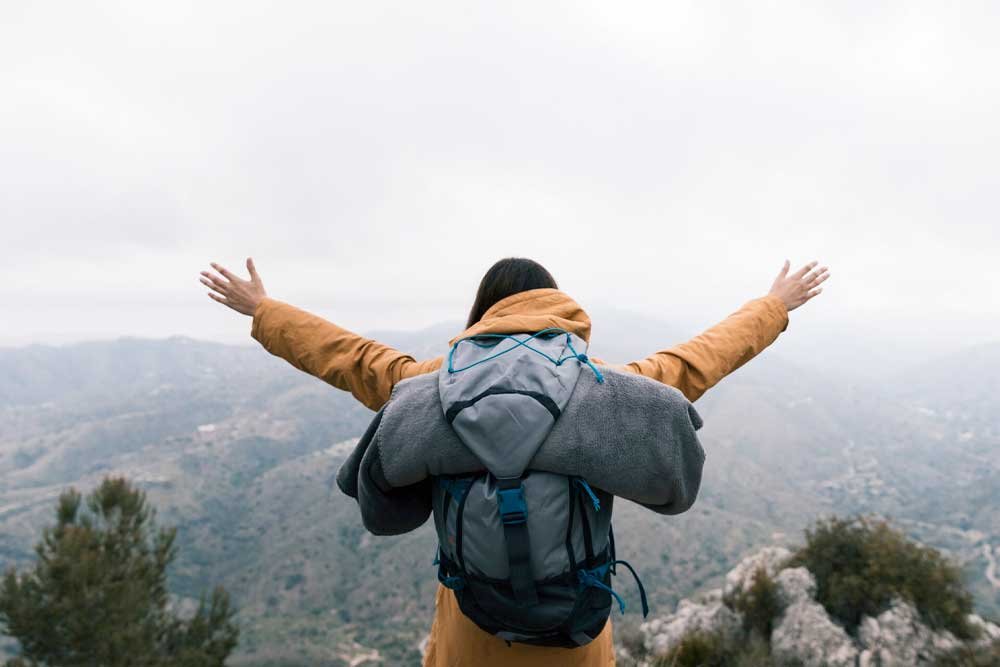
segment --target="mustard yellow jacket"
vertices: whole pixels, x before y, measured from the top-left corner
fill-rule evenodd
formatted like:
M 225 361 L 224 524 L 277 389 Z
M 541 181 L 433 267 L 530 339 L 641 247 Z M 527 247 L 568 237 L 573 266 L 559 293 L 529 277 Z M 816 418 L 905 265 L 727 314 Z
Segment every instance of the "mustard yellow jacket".
M 359 335 L 319 317 L 275 299 L 264 298 L 254 312 L 251 335 L 271 353 L 281 357 L 299 369 L 348 392 L 372 410 L 377 410 L 388 400 L 394 384 L 406 378 L 439 370 L 444 357 L 421 361 L 381 343 Z M 770 295 L 749 301 L 729 317 L 689 341 L 615 368 L 634 372 L 675 387 L 692 401 L 767 347 L 788 327 L 787 309 L 780 298 Z M 477 667 L 505 667 L 513 665 L 529 667 L 607 667 L 615 664 L 610 621 L 599 637 L 586 646 L 574 649 L 511 645 L 483 631 L 463 615 L 451 590 L 438 586 L 434 617 L 424 662 L 427 667 L 470 665 Z M 591 325 L 588 315 L 573 299 L 559 290 L 546 288 L 517 293 L 493 305 L 479 322 L 452 339 L 484 333 L 525 333 L 556 326 L 589 341 Z

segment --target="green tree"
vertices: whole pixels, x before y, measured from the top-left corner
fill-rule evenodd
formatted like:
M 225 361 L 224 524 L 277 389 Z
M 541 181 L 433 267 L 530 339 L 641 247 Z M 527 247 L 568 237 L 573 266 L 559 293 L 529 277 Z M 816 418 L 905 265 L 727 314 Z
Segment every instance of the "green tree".
M 0 629 L 20 643 L 20 656 L 8 662 L 8 666 L 62 667 L 83 665 L 159 667 L 165 665 L 189 667 L 221 666 L 237 644 L 238 634 L 227 592 L 219 586 L 208 596 L 202 596 L 194 616 L 183 618 L 169 608 L 165 571 L 176 556 L 175 529 L 155 526 L 155 511 L 147 504 L 145 494 L 122 478 L 108 478 L 84 500 L 73 488 L 59 496 L 55 525 L 45 529 L 35 549 L 37 557 L 33 567 L 21 573 L 10 567 L 0 585 Z

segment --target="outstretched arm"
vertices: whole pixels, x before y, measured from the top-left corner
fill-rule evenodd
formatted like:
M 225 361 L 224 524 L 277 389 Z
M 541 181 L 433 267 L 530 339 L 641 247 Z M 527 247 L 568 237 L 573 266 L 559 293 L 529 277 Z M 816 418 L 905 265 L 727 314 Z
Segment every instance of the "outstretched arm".
M 626 369 L 678 388 L 689 400 L 694 401 L 722 379 L 758 354 L 775 340 L 779 334 L 787 328 L 788 312 L 800 306 L 823 291 L 819 286 L 830 276 L 826 267 L 816 268 L 817 262 L 811 262 L 792 275 L 788 275 L 789 265 L 787 259 L 767 295 L 750 301 L 719 323 L 689 341 L 658 352 L 645 359 L 627 364 Z
M 253 316 L 251 335 L 271 353 L 284 359 L 297 368 L 321 379 L 340 389 L 348 391 L 370 409 L 377 410 L 388 400 L 393 386 L 402 379 L 438 369 L 441 358 L 421 362 L 391 347 L 356 334 L 318 316 L 267 296 L 251 258 L 246 261 L 251 280 L 245 280 L 212 262 L 220 277 L 203 270 L 201 282 L 213 290 L 208 296 L 243 314 Z

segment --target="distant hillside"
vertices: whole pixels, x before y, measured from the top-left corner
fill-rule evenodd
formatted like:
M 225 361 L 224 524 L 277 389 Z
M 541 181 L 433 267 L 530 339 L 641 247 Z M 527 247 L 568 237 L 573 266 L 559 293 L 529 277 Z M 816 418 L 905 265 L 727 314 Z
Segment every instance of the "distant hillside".
M 329 489 L 326 483 L 372 415 L 348 396 L 252 346 L 225 346 L 173 337 L 156 341 L 128 339 L 55 348 L 40 346 L 0 350 L 0 565 L 24 561 L 59 491 L 70 484 L 89 490 L 107 472 L 123 472 L 142 483 L 166 520 L 180 525 L 181 555 L 172 581 L 179 594 L 189 594 L 220 578 L 234 594 L 245 626 L 240 664 L 343 664 L 373 648 L 394 665 L 416 661 L 416 644 L 427 630 L 433 598 L 433 538 L 428 528 L 400 538 L 375 538 L 364 533 L 352 502 Z M 881 386 L 845 384 L 804 370 L 780 357 L 780 342 L 697 401 L 706 425 L 701 434 L 708 456 L 702 496 L 693 510 L 677 518 L 660 517 L 623 501 L 615 513 L 620 553 L 638 566 L 656 609 L 670 608 L 682 597 L 717 583 L 734 560 L 765 543 L 786 541 L 819 514 L 873 511 L 894 516 L 913 536 L 963 558 L 981 612 L 996 615 L 1000 608 L 1000 584 L 987 576 L 1000 544 L 1000 521 L 993 510 L 1000 502 L 1000 466 L 996 392 L 984 427 L 972 429 L 941 411 L 942 383 L 891 379 Z M 595 330 L 594 354 L 612 362 L 639 358 L 676 340 L 669 326 L 618 314 Z M 385 333 L 378 336 L 421 358 L 442 353 L 458 326 L 444 325 L 413 333 Z M 996 357 L 975 356 L 969 370 L 1000 376 Z M 618 624 L 635 625 L 637 617 L 630 613 Z M 954 359 L 942 362 L 942 369 L 962 363 Z
M 932 413 L 941 415 L 951 422 L 963 424 L 972 431 L 978 430 L 984 435 L 1000 436 L 1000 413 L 996 410 L 1000 391 L 1000 342 L 963 349 L 919 364 L 892 378 L 892 390 L 897 397 Z

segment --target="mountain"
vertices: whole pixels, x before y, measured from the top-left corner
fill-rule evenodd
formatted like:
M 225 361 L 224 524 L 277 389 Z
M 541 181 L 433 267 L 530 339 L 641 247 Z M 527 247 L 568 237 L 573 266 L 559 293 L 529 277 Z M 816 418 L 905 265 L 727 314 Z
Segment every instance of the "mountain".
M 353 502 L 330 488 L 329 481 L 372 415 L 345 394 L 299 372 L 255 346 L 226 346 L 177 337 L 163 340 L 124 339 L 59 347 L 0 348 L 0 566 L 26 561 L 60 491 L 70 485 L 89 491 L 105 474 L 125 474 L 142 484 L 158 508 L 161 522 L 178 525 L 180 554 L 172 575 L 173 590 L 184 600 L 218 582 L 232 591 L 244 630 L 235 664 L 347 665 L 375 651 L 391 665 L 418 662 L 418 643 L 427 632 L 436 584 L 431 564 L 435 540 L 429 526 L 397 539 L 366 535 Z M 851 383 L 802 368 L 780 356 L 781 340 L 695 403 L 706 424 L 700 434 L 708 455 L 702 494 L 692 511 L 677 517 L 660 517 L 625 501 L 617 504 L 615 522 L 620 554 L 638 567 L 655 609 L 669 609 L 684 596 L 717 584 L 735 560 L 764 544 L 787 541 L 818 515 L 872 512 L 891 516 L 914 537 L 962 559 L 981 614 L 1000 613 L 1000 588 L 995 562 L 1000 541 L 1000 520 L 992 510 L 1000 500 L 1000 428 L 997 392 L 968 394 L 963 380 L 947 382 L 949 369 L 961 368 L 986 383 L 1000 376 L 1000 359 L 975 347 L 879 382 Z M 676 339 L 677 327 L 616 312 L 595 325 L 594 355 L 612 362 L 638 358 Z M 412 332 L 381 332 L 378 337 L 421 358 L 444 353 L 458 323 Z M 614 622 L 625 631 L 639 622 L 632 612 Z M 636 598 L 630 582 L 621 583 L 626 600 Z

